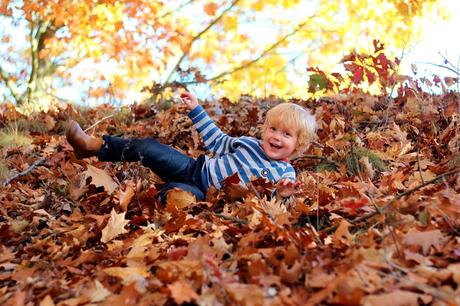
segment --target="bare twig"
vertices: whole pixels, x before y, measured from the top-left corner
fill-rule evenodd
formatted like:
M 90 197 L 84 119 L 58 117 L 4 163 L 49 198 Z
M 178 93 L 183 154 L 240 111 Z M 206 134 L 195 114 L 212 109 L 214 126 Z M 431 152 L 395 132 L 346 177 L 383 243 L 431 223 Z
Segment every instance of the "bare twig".
M 27 169 L 19 173 L 18 173 L 5 181 L 3 184 L 3 186 L 5 186 L 9 184 L 18 177 L 26 175 L 31 172 L 34 168 L 42 164 L 46 159 L 44 156 L 36 161 Z
M 249 222 L 248 220 L 244 219 L 242 219 L 226 215 L 225 215 L 221 213 L 214 213 L 215 216 L 224 220 L 232 221 L 233 222 L 239 224 L 248 224 Z
M 103 121 L 112 117 L 113 117 L 113 113 L 112 115 L 107 116 L 99 120 L 95 123 L 83 131 L 87 132 L 91 129 L 93 128 Z
M 456 74 L 456 75 L 460 75 L 459 71 L 452 68 L 444 65 L 438 64 L 427 62 L 419 62 L 417 63 L 429 65 L 441 68 L 446 69 Z
M 416 191 L 441 179 L 460 172 L 460 168 L 447 172 L 442 174 L 441 174 L 430 180 L 404 192 L 398 195 L 387 203 L 382 209 L 381 207 L 381 211 L 384 211 L 391 207 L 396 201 L 406 196 L 411 194 Z M 362 221 L 370 218 L 378 214 L 380 212 L 375 211 L 368 214 L 353 220 L 353 223 L 361 222 Z

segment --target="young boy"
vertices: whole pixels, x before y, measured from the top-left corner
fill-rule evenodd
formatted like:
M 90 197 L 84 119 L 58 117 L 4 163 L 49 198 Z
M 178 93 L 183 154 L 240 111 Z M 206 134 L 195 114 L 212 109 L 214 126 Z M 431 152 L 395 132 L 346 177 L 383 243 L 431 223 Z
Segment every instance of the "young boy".
M 168 183 L 164 187 L 160 192 L 160 198 L 164 202 L 166 191 L 176 187 L 190 192 L 195 195 L 198 200 L 204 200 L 209 186 L 222 188 L 223 180 L 237 172 L 240 180 L 244 184 L 255 178 L 263 177 L 277 184 L 277 193 L 282 197 L 288 197 L 295 191 L 296 183 L 296 174 L 289 162 L 290 158 L 301 154 L 307 147 L 314 136 L 316 128 L 315 118 L 305 109 L 298 105 L 291 103 L 282 103 L 268 111 L 263 128 L 262 141 L 252 137 L 231 137 L 220 130 L 198 102 L 196 96 L 188 92 L 183 92 L 180 98 L 189 110 L 189 116 L 204 142 L 206 149 L 214 153 L 214 157 L 203 155 L 199 156 L 196 160 L 183 154 L 171 147 L 160 143 L 156 140 L 151 138 L 133 138 L 127 139 L 105 135 L 101 138 L 95 138 L 86 134 L 75 121 L 71 121 L 66 134 L 67 140 L 74 149 L 75 155 L 79 158 L 97 156 L 100 161 L 141 161 L 143 165 L 148 167 Z

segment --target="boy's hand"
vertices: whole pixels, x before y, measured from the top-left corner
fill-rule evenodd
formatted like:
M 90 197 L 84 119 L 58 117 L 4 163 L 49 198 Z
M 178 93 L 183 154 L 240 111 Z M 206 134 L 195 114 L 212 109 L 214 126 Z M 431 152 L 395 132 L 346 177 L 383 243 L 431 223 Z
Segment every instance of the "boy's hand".
M 187 107 L 190 111 L 191 111 L 196 108 L 199 104 L 198 103 L 197 97 L 193 94 L 189 92 L 184 92 L 180 94 L 180 97 L 182 101 Z
M 300 183 L 292 181 L 292 180 L 283 179 L 279 181 L 277 185 L 277 194 L 281 196 L 282 197 L 288 197 L 292 195 L 296 190 L 296 189 L 300 184 Z

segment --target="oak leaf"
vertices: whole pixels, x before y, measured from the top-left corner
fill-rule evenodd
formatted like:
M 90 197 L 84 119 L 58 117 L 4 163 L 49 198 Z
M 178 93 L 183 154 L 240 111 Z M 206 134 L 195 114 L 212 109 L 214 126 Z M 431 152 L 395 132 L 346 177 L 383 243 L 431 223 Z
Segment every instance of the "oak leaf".
M 101 242 L 106 243 L 110 241 L 116 237 L 121 234 L 127 233 L 129 231 L 124 228 L 129 222 L 129 220 L 125 220 L 125 216 L 126 212 L 124 212 L 119 214 L 118 215 L 114 209 L 111 210 L 109 222 L 103 230 L 102 229 L 102 233 Z
M 171 291 L 171 295 L 175 302 L 180 305 L 184 303 L 190 303 L 193 301 L 197 301 L 199 298 L 198 294 L 195 291 L 190 285 L 182 281 L 176 281 L 173 283 L 168 285 L 168 289 Z
M 403 240 L 404 244 L 409 245 L 416 245 L 421 247 L 423 254 L 427 254 L 431 246 L 439 247 L 444 244 L 445 240 L 444 236 L 440 230 L 436 230 L 426 231 L 422 232 L 415 229 L 411 229 L 405 236 Z
M 116 189 L 118 185 L 110 176 L 106 171 L 95 167 L 89 164 L 87 170 L 84 172 L 86 180 L 90 176 L 92 180 L 91 183 L 97 187 L 103 187 L 105 191 L 109 194 L 112 194 L 115 189 Z

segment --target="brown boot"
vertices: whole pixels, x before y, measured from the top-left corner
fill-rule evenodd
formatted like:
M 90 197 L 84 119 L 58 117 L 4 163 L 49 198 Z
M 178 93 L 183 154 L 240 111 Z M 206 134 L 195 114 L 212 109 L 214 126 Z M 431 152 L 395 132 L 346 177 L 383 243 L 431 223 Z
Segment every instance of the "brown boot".
M 84 132 L 76 121 L 71 120 L 68 127 L 66 131 L 66 138 L 69 144 L 73 147 L 75 155 L 79 159 L 95 156 L 97 155 L 103 143 L 103 139 L 93 137 L 89 135 Z

